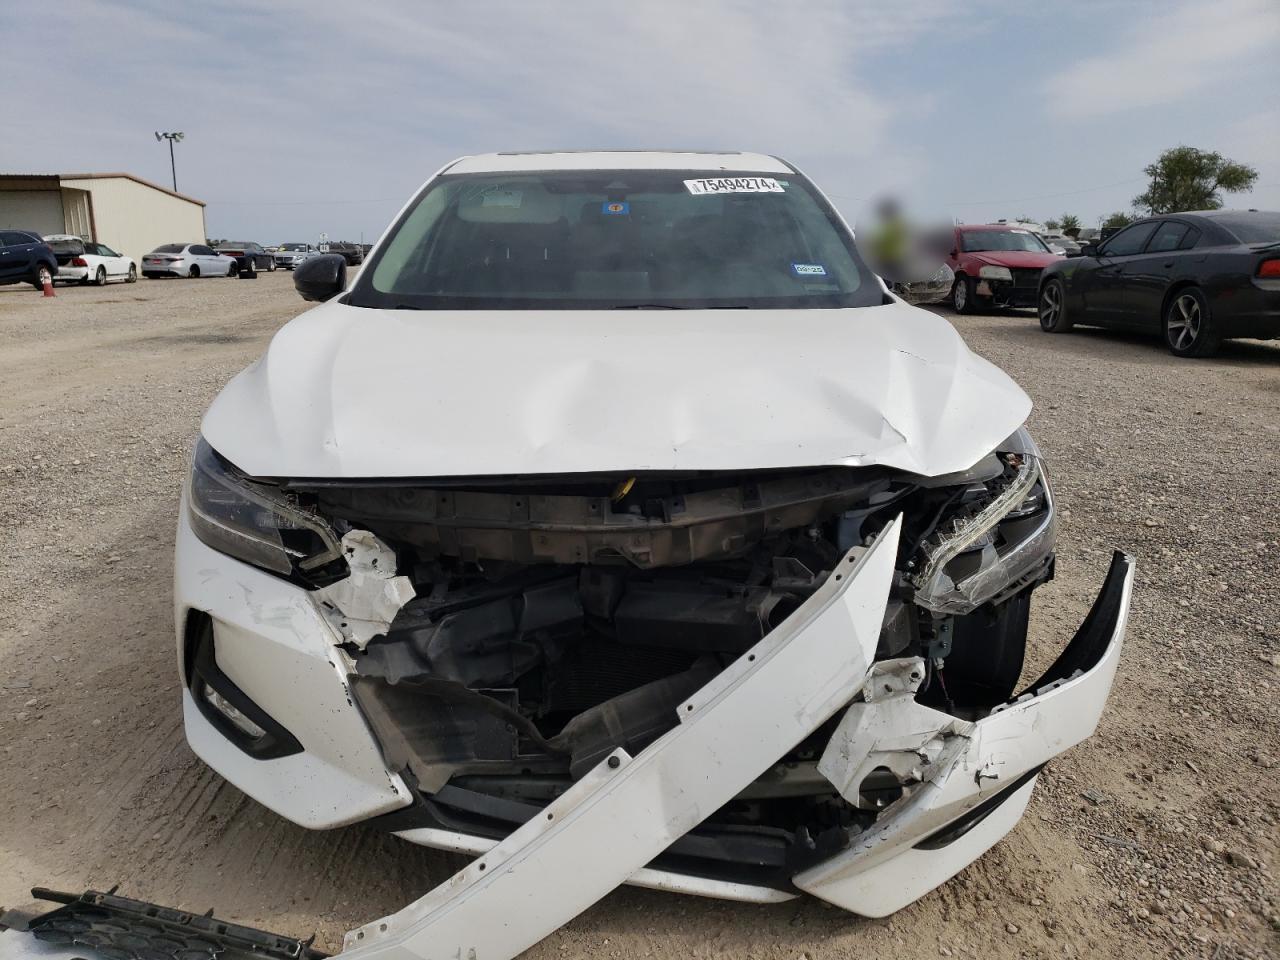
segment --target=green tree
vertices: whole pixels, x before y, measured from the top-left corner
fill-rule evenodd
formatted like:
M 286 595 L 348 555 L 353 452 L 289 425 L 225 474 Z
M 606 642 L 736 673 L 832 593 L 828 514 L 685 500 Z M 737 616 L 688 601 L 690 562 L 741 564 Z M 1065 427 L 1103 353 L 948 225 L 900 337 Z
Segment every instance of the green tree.
M 1154 215 L 1184 211 L 1219 209 L 1222 205 L 1221 192 L 1244 192 L 1251 189 L 1258 177 L 1257 171 L 1248 165 L 1227 159 L 1217 152 L 1203 151 L 1189 146 L 1179 146 L 1164 151 L 1156 162 L 1143 169 L 1150 179 L 1148 190 L 1134 198 L 1133 205 Z
M 1050 219 L 1043 222 L 1046 228 L 1046 229 L 1053 232 L 1057 232 L 1060 227 L 1060 223 L 1056 220 Z
M 1118 211 L 1111 214 L 1105 218 L 1102 224 L 1103 227 L 1122 227 L 1126 226 L 1134 221 L 1135 217 L 1122 211 Z
M 1060 218 L 1060 224 L 1062 232 L 1066 235 L 1075 238 L 1081 230 L 1081 224 L 1079 218 L 1072 214 L 1064 213 Z

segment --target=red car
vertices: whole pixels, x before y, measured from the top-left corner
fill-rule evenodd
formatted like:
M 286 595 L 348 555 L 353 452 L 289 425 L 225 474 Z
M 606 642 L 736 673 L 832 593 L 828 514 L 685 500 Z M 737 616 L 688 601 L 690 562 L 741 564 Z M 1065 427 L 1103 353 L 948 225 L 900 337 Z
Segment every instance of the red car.
M 1052 253 L 1037 235 L 1027 230 L 1000 224 L 956 226 L 954 233 L 954 243 L 946 261 L 955 273 L 950 302 L 958 313 L 967 314 L 995 307 L 1036 307 L 1041 270 L 1063 258 Z

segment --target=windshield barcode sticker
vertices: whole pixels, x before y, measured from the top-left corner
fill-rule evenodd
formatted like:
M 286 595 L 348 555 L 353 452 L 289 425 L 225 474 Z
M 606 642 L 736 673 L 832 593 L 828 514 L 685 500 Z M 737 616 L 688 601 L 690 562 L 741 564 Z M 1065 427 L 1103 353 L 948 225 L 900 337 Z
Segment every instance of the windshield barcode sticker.
M 754 177 L 726 177 L 720 178 L 687 180 L 683 181 L 690 194 L 699 195 L 734 193 L 782 193 L 786 191 L 774 178 Z
M 827 272 L 824 266 L 819 264 L 793 263 L 791 265 L 794 273 L 798 276 L 814 276 L 825 277 Z

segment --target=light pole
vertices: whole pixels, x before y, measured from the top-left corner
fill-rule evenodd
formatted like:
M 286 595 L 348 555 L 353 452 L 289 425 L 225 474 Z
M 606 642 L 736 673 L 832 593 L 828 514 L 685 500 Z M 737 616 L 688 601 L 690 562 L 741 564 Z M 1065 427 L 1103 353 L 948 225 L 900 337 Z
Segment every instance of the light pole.
M 168 139 L 171 159 L 171 170 L 173 185 L 173 189 L 176 193 L 176 168 L 174 158 L 174 143 L 182 140 L 185 135 L 181 132 L 154 132 L 157 142 Z

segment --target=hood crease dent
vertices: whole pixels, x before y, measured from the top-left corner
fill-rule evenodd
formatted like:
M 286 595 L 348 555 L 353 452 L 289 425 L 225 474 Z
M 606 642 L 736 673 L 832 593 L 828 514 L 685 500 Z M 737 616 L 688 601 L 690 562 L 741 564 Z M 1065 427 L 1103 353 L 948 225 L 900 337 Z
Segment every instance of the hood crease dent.
M 677 470 L 750 470 L 838 465 L 883 465 L 930 477 L 967 469 L 1023 424 L 1031 409 L 1030 399 L 1004 372 L 971 352 L 945 319 L 902 303 L 850 309 L 669 311 L 383 311 L 351 307 L 335 301 L 305 312 L 277 332 L 264 356 L 233 379 L 210 407 L 201 428 L 208 443 L 235 465 L 253 476 L 301 478 L 392 478 Z

